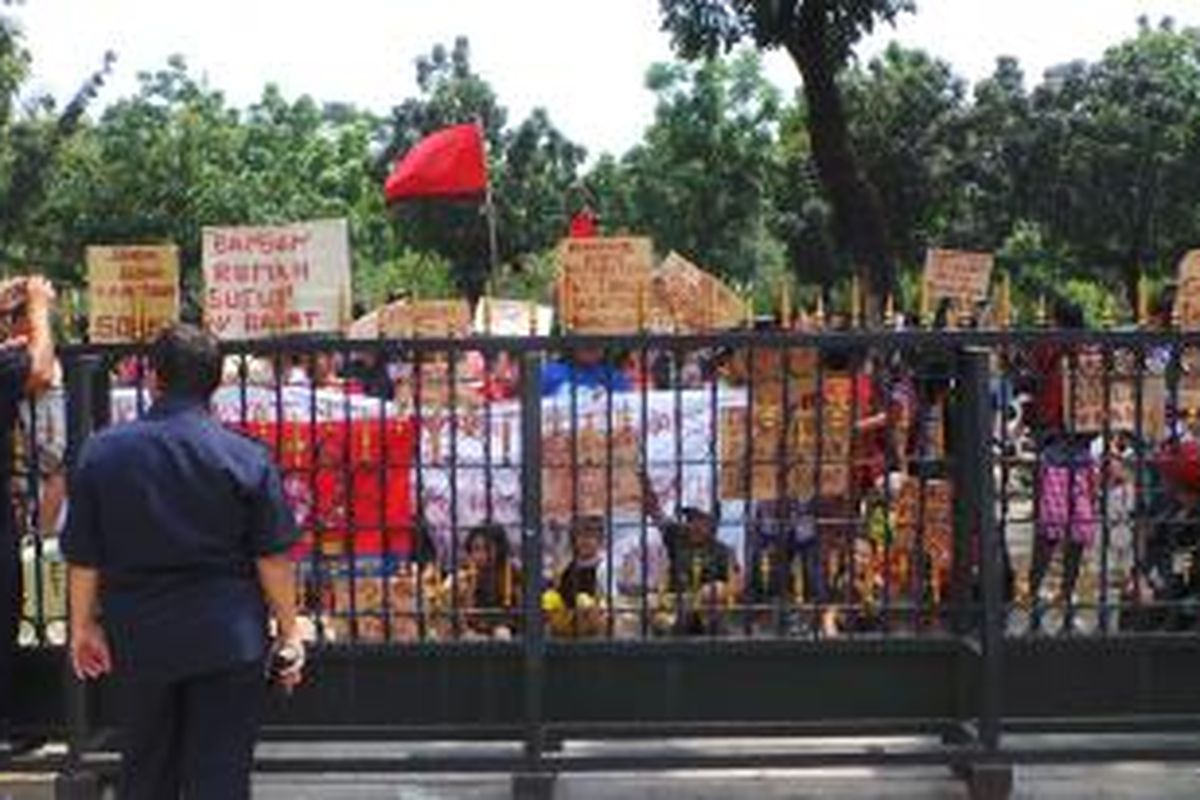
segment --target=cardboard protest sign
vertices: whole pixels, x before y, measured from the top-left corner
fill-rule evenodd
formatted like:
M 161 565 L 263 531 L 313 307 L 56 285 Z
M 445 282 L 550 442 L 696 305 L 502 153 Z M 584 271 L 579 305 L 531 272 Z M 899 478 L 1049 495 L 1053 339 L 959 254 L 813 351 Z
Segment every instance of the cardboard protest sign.
M 205 315 L 207 327 L 222 339 L 256 338 L 284 334 L 341 331 L 350 318 L 350 269 L 348 227 L 344 218 L 274 226 L 252 227 L 207 227 L 203 229 L 203 267 L 205 282 Z
M 1185 255 L 1179 265 L 1175 312 L 1180 327 L 1185 330 L 1200 330 L 1200 250 L 1192 250 Z
M 1062 366 L 1063 394 L 1063 407 L 1070 430 L 1079 433 L 1098 433 L 1104 429 L 1107 410 L 1105 391 L 1105 366 L 1103 352 L 1096 348 L 1088 348 L 1078 352 L 1074 359 L 1064 359 Z
M 755 407 L 752 416 L 745 407 L 723 409 L 720 419 L 720 440 L 721 450 L 720 491 L 723 500 L 751 497 L 760 500 L 791 496 L 801 499 L 811 498 L 815 464 L 812 452 L 800 453 L 797 449 L 797 430 L 802 423 L 797 419 L 784 419 L 783 408 L 774 404 Z
M 470 308 L 466 300 L 460 299 L 403 300 L 378 309 L 378 321 L 379 335 L 391 338 L 464 338 L 470 335 L 472 322 Z
M 820 452 L 820 493 L 822 497 L 837 497 L 849 493 L 851 478 L 851 457 L 854 422 L 854 378 L 849 375 L 824 375 L 822 390 L 823 401 L 819 410 L 815 406 L 809 418 L 813 424 L 802 432 L 801 446 L 814 453 Z
M 736 353 L 729 363 L 724 376 L 733 384 L 753 384 L 753 394 L 756 404 L 778 404 L 784 402 L 784 384 L 788 383 L 787 394 L 791 402 L 797 402 L 803 395 L 814 391 L 819 358 L 818 351 L 812 348 L 786 348 L 760 347 L 753 350 Z
M 573 332 L 611 334 L 636 332 L 645 328 L 650 317 L 652 252 L 651 240 L 645 238 L 596 237 L 583 239 L 565 239 L 559 247 L 558 310 L 565 328 Z
M 655 292 L 669 313 L 675 329 L 681 332 L 699 332 L 739 327 L 746 320 L 746 308 L 741 298 L 729 286 L 675 252 L 671 252 L 653 275 Z
M 1153 440 L 1164 435 L 1166 423 L 1165 412 L 1167 393 L 1165 376 L 1139 373 L 1136 366 L 1136 352 L 1123 350 L 1113 352 L 1110 366 L 1106 366 L 1103 350 L 1093 347 L 1082 350 L 1075 358 L 1073 370 L 1070 361 L 1063 362 L 1063 402 L 1070 430 L 1077 433 L 1138 432 Z M 1180 407 L 1186 407 L 1188 392 L 1182 390 Z M 1140 426 L 1138 418 L 1139 401 L 1141 413 Z
M 849 375 L 825 375 L 819 401 L 815 379 L 794 384 L 786 407 L 780 402 L 754 403 L 752 421 L 747 423 L 747 408 L 727 408 L 721 413 L 721 499 L 747 498 L 776 499 L 784 496 L 808 501 L 819 491 L 822 497 L 840 496 L 849 491 L 851 472 L 853 381 Z M 818 464 L 820 468 L 819 489 L 817 485 Z
M 180 301 L 178 248 L 173 245 L 140 246 L 89 246 L 85 252 L 88 280 L 89 340 L 98 343 L 109 343 L 150 339 L 162 328 L 178 319 Z
M 941 479 L 923 479 L 915 476 L 895 474 L 892 479 L 892 549 L 897 550 L 908 550 L 919 542 L 925 551 L 934 555 L 948 558 L 952 556 L 953 526 L 950 485 L 948 481 Z
M 551 334 L 554 312 L 552 308 L 525 301 L 494 298 L 484 296 L 477 305 L 473 323 L 474 332 L 486 335 L 507 336 L 545 336 Z
M 1176 395 L 1175 399 L 1180 416 L 1185 419 L 1193 421 L 1200 415 L 1200 351 L 1195 348 L 1189 348 L 1184 350 L 1180 357 L 1180 372 L 1175 389 Z
M 641 446 L 641 438 L 632 414 L 623 414 L 613 422 L 610 445 L 605 415 L 586 412 L 573 428 L 564 418 L 552 413 L 543 425 L 542 448 L 543 516 L 549 520 L 568 521 L 577 514 L 607 516 L 615 509 L 637 508 L 641 505 L 642 489 L 638 466 Z
M 994 254 L 954 250 L 932 249 L 927 253 L 922 282 L 922 316 L 928 319 L 942 300 L 948 298 L 957 310 L 970 312 L 975 304 L 988 299 L 990 278 L 994 265 Z
M 380 307 L 354 321 L 347 329 L 347 337 L 353 339 L 399 338 L 464 338 L 471 333 L 471 319 L 470 308 L 465 300 L 447 299 L 443 300 L 402 300 Z

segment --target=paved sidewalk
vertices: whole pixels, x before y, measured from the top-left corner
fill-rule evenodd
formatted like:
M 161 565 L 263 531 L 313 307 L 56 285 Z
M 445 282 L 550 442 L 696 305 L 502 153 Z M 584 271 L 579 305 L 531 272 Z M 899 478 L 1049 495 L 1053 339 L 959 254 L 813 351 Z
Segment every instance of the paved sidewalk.
M 556 800 L 876 800 L 967 800 L 965 785 L 937 769 L 843 769 L 833 770 L 737 772 L 685 772 L 658 774 L 565 776 L 559 779 Z M 1195 800 L 1200 797 L 1200 776 L 1195 765 L 1122 765 L 1018 768 L 1013 800 Z M 507 777 L 428 777 L 395 781 L 382 777 L 290 776 L 263 776 L 256 780 L 255 800 L 510 800 L 510 785 Z
M 944 769 L 926 768 L 918 769 L 871 769 L 736 771 L 564 776 L 558 780 L 556 800 L 877 800 L 966 800 L 968 796 L 963 784 L 949 777 Z M 1194 800 L 1200 797 L 1200 770 L 1197 765 L 1121 764 L 1097 766 L 1017 768 L 1013 800 Z M 508 776 L 262 775 L 255 777 L 254 800 L 508 800 L 511 796 Z M 53 800 L 53 776 L 20 777 L 0 775 L 0 800 Z
M 945 767 L 899 768 L 847 767 L 799 770 L 687 770 L 613 774 L 589 773 L 561 775 L 556 784 L 556 800 L 778 800 L 797 798 L 863 800 L 967 800 L 966 786 Z M 255 776 L 255 800 L 510 800 L 512 779 L 507 775 L 447 774 L 266 774 Z M 1191 800 L 1200 799 L 1200 764 L 1133 763 L 1059 766 L 1024 766 L 1016 768 L 1013 798 L 1020 800 Z M 929 746 L 929 740 L 918 737 L 890 737 L 874 739 L 727 739 L 705 740 L 680 739 L 631 742 L 569 742 L 564 755 L 611 755 L 636 752 L 670 755 L 786 751 L 845 751 L 850 744 L 892 753 Z M 517 743 L 426 742 L 422 743 L 271 743 L 260 746 L 261 757 L 297 759 L 316 757 L 335 764 L 338 758 L 475 757 L 519 754 Z M 0 776 L 0 800 L 53 800 L 53 776 Z M 1011 738 L 1014 744 L 1034 751 L 1051 750 L 1055 743 L 1084 748 L 1094 737 L 1053 738 L 1028 736 Z M 1190 738 L 1177 735 L 1137 741 L 1169 745 Z

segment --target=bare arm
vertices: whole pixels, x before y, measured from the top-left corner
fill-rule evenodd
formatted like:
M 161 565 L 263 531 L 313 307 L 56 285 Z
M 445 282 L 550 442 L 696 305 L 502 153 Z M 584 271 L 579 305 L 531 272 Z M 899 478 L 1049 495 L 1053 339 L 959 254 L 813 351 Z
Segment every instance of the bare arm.
M 264 597 L 277 624 L 279 639 L 283 641 L 292 641 L 298 639 L 297 614 L 295 606 L 295 596 L 294 575 L 291 563 L 287 556 L 281 554 L 259 557 L 256 562 L 259 583 Z
M 55 297 L 54 289 L 48 280 L 40 276 L 34 276 L 28 279 L 28 312 L 30 329 L 27 347 L 30 360 L 30 366 L 26 386 L 27 393 L 35 396 L 51 386 L 54 380 L 55 366 L 55 356 L 50 317 Z
M 100 574 L 96 568 L 71 564 L 68 568 L 68 581 L 70 628 L 70 649 L 72 665 L 76 675 L 80 680 L 97 678 L 112 670 L 112 661 L 106 637 L 98 622 Z
M 99 571 L 95 568 L 70 564 L 68 568 L 68 581 L 70 626 L 72 633 L 83 631 L 87 626 L 94 625 L 98 617 Z

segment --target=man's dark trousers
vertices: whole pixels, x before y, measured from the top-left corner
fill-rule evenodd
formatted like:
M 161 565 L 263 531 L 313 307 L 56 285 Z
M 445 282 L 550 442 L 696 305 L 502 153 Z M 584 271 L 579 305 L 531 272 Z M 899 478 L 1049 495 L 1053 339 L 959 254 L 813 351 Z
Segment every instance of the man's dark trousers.
M 16 537 L 11 534 L 11 529 L 7 531 L 0 528 L 0 745 L 4 743 L 11 732 L 8 728 L 15 710 L 16 690 L 14 678 L 16 648 L 21 598 L 21 572 Z
M 121 775 L 120 800 L 173 800 L 181 795 L 189 800 L 249 800 L 254 746 L 266 688 L 262 663 L 254 662 L 219 672 L 168 682 L 131 678 L 122 684 L 125 741 Z

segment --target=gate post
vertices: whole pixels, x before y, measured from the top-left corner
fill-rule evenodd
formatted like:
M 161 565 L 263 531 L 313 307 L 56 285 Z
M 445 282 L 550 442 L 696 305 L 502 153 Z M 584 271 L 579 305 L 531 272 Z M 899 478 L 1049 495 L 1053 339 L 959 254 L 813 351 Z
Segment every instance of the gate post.
M 65 772 L 56 780 L 55 793 L 60 800 L 98 800 L 100 793 L 99 777 L 83 765 L 90 733 L 90 706 L 91 687 L 74 677 L 68 656 L 63 661 L 65 702 L 68 730 Z M 96 356 L 67 354 L 62 359 L 65 387 L 66 447 L 65 463 L 68 469 L 73 468 L 81 447 L 96 426 L 97 410 L 108 405 L 103 377 L 102 360 Z M 98 403 L 98 396 L 102 391 L 104 395 Z
M 978 553 L 979 614 L 977 618 L 979 639 L 978 752 L 975 762 L 968 766 L 967 777 L 971 796 L 977 800 L 1001 800 L 1010 797 L 1013 777 L 1011 764 L 1004 762 L 1000 749 L 1003 690 L 1004 604 L 1001 541 L 995 518 L 995 478 L 993 469 L 992 408 L 990 393 L 990 351 L 980 348 L 966 348 L 959 353 L 960 406 L 958 415 L 957 474 L 961 476 L 957 538 L 960 542 L 956 555 L 964 554 L 968 560 L 954 567 L 960 578 L 970 576 L 969 565 L 973 550 Z M 969 587 L 964 585 L 960 587 L 960 602 L 969 601 Z M 963 619 L 967 608 L 964 604 L 955 614 Z
M 522 353 L 520 374 L 521 394 L 521 440 L 523 624 L 524 676 L 524 754 L 521 772 L 512 777 L 512 795 L 515 800 L 551 800 L 554 794 L 555 776 L 544 768 L 543 755 L 546 746 L 544 725 L 545 661 L 545 639 L 541 610 L 543 548 L 541 471 L 542 467 L 541 382 L 541 358 L 537 351 Z

